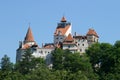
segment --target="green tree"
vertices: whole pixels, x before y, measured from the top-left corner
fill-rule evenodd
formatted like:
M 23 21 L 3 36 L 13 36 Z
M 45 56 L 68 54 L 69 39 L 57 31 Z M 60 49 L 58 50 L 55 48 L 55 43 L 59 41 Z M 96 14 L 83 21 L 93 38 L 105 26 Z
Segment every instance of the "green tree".
M 78 71 L 74 73 L 69 73 L 68 78 L 67 80 L 90 80 L 92 79 L 88 79 L 87 76 L 83 75 L 85 74 L 81 72 L 83 71 Z M 94 80 L 93 78 L 92 80 Z M 96 79 L 95 78 L 95 80 L 96 80 Z
M 106 66 L 111 65 L 108 61 L 110 60 L 110 56 L 112 55 L 112 51 L 111 53 L 112 48 L 113 48 L 111 44 L 107 43 L 95 43 L 97 44 L 93 44 L 91 47 L 90 46 L 88 50 L 86 50 L 86 54 L 90 57 L 90 61 L 92 64 L 92 66 L 95 72 L 99 72 L 99 69 L 101 72 L 100 68 L 101 69 L 102 67 L 103 70 L 102 71 L 109 72 L 109 69 L 111 69 Z
M 26 80 L 34 80 L 32 79 L 37 80 L 56 80 L 55 77 L 51 71 L 45 66 L 40 66 L 38 67 L 34 70 L 33 70 L 28 74 L 25 76 Z
M 69 51 L 70 50 L 65 50 L 57 49 L 52 53 L 53 55 L 53 69 L 58 70 L 65 70 L 70 72 L 71 73 L 75 73 L 79 71 L 83 71 L 82 72 L 88 79 L 92 80 L 93 79 L 97 79 L 97 75 L 96 77 L 95 74 L 94 75 L 93 70 L 90 62 L 89 57 L 88 58 L 85 54 L 81 55 L 79 54 L 81 53 L 74 53 L 74 54 Z
M 26 73 L 30 72 L 31 68 L 32 64 L 31 66 L 31 61 L 33 57 L 32 57 L 31 53 L 32 54 L 30 49 L 29 49 L 25 51 L 22 57 L 21 61 L 20 61 L 16 63 L 16 67 L 15 67 L 19 72 L 23 74 L 28 74 Z
M 10 63 L 10 59 L 7 55 L 3 55 L 5 56 L 1 59 L 1 70 L 4 71 L 11 71 L 13 69 L 13 65 L 11 61 Z
M 42 65 L 46 63 L 45 62 L 42 58 L 36 58 L 33 56 L 32 55 L 31 50 L 29 49 L 27 50 L 26 50 L 23 56 L 22 60 L 16 63 L 16 71 L 17 69 L 20 73 L 24 74 L 28 74 L 31 70 L 36 68 L 38 65 Z
M 117 53 L 120 53 L 120 51 L 119 47 L 118 47 L 120 43 L 117 41 L 114 46 L 108 43 L 97 43 L 91 46 L 86 52 L 90 58 L 90 62 L 92 63 L 92 66 L 94 70 L 94 72 L 98 74 L 100 78 L 100 80 L 113 80 L 114 77 L 115 80 L 118 79 L 117 75 L 113 75 L 117 73 L 115 72 L 119 72 L 120 63 L 119 59 L 120 61 L 120 54 Z
M 120 79 L 120 77 L 118 77 L 120 74 L 120 41 L 116 41 L 114 45 L 113 46 L 112 54 L 113 53 L 111 56 L 111 61 L 112 59 L 111 65 L 112 65 L 110 73 L 115 75 L 116 80 L 117 79 Z
M 21 74 L 21 73 L 14 71 L 10 72 L 3 72 L 0 76 L 0 80 L 26 80 L 24 76 L 24 75 Z
M 62 70 L 64 67 L 63 63 L 64 61 L 64 51 L 62 49 L 58 48 L 52 53 L 53 57 L 52 56 L 53 64 L 54 65 L 53 68 L 55 69 Z
M 13 64 L 10 60 L 10 58 L 6 55 L 5 54 L 3 58 L 2 56 L 1 62 L 1 66 L 0 75 L 0 80 L 9 80 L 6 78 L 10 78 L 9 77 L 13 71 Z

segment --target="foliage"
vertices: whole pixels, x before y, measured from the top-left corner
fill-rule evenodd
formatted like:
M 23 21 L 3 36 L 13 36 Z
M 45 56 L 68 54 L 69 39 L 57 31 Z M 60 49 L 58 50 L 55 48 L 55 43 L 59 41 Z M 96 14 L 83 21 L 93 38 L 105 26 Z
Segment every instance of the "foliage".
M 90 79 L 92 80 L 93 79 L 97 79 L 97 78 L 93 72 L 93 70 L 91 64 L 89 60 L 89 56 L 88 58 L 85 54 L 81 55 L 79 54 L 81 53 L 74 53 L 74 54 L 69 51 L 70 50 L 65 50 L 57 49 L 52 53 L 53 55 L 53 69 L 58 70 L 64 70 L 68 71 L 72 74 L 73 73 L 78 73 L 76 72 L 81 71 L 84 75 L 85 76 Z M 89 74 L 90 73 L 92 74 Z
M 15 67 L 20 73 L 25 74 L 29 73 L 32 68 L 32 66 L 33 66 L 31 62 L 33 57 L 31 54 L 32 54 L 29 48 L 28 51 L 27 49 L 23 55 L 23 56 L 22 60 L 16 63 L 16 67 Z
M 31 51 L 29 50 L 25 51 L 24 55 L 23 56 L 24 58 L 20 61 L 14 64 L 10 62 L 10 58 L 6 55 L 3 56 L 0 63 L 0 80 L 39 80 L 120 80 L 120 41 L 116 41 L 114 45 L 112 45 L 108 43 L 97 43 L 90 46 L 83 55 L 81 55 L 78 53 L 72 53 L 68 50 L 57 49 L 52 53 L 53 57 L 52 56 L 53 64 L 53 68 L 51 69 L 48 68 L 45 63 L 45 60 L 41 58 L 35 58 L 31 55 Z
M 38 65 L 42 65 L 46 62 L 41 58 L 35 58 L 33 57 L 30 49 L 29 49 L 27 50 L 26 50 L 23 56 L 23 59 L 20 61 L 16 63 L 16 67 L 15 67 L 17 71 L 18 71 L 23 74 L 28 74 L 31 70 L 35 69 Z
M 100 80 L 118 80 L 120 79 L 119 74 L 120 76 L 120 41 L 115 41 L 117 42 L 113 45 L 112 45 L 108 43 L 97 43 L 92 45 L 86 52 L 89 57 L 90 57 L 90 61 L 92 65 L 92 67 L 94 71 L 94 72 L 98 74 L 100 78 Z
M 10 62 L 10 58 L 6 55 L 3 55 L 5 56 L 1 59 L 1 70 L 4 71 L 8 71 L 12 70 L 13 66 L 14 65 Z

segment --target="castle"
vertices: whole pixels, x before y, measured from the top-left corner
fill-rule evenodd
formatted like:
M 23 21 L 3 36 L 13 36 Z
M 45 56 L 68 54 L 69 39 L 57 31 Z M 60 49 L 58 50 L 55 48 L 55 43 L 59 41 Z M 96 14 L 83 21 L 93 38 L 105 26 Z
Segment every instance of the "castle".
M 53 43 L 48 43 L 47 45 L 47 42 L 44 46 L 43 44 L 42 47 L 39 47 L 37 43 L 35 42 L 32 32 L 31 28 L 29 27 L 26 35 L 24 39 L 24 41 L 20 41 L 19 43 L 19 47 L 16 52 L 16 61 L 20 61 L 22 59 L 22 55 L 23 55 L 25 50 L 29 48 L 31 49 L 32 53 L 33 56 L 36 57 L 40 57 L 45 59 L 46 60 L 46 64 L 50 67 L 52 67 L 52 61 L 51 59 L 52 55 L 51 53 L 54 49 L 55 51 L 56 46 L 58 48 L 62 48 L 63 50 L 68 49 L 73 53 L 78 52 L 80 52 L 80 54 L 83 54 L 88 47 L 92 44 L 96 42 L 98 42 L 99 38 L 99 37 L 95 30 L 93 29 L 89 29 L 86 35 L 85 36 L 81 35 L 78 35 L 75 31 L 75 33 L 73 36 L 71 30 L 72 30 L 72 26 L 70 22 L 68 22 L 64 16 L 63 16 L 61 20 L 57 25 L 56 29 L 54 33 L 54 38 Z

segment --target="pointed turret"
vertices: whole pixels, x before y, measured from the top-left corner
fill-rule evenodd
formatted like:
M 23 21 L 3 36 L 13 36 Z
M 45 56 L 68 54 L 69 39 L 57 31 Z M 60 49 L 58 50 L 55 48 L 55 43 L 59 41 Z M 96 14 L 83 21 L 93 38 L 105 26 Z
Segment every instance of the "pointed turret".
M 29 27 L 26 35 L 24 41 L 27 42 L 34 42 L 34 39 L 31 28 Z
M 63 16 L 61 20 L 61 22 L 67 22 L 65 17 Z
M 39 47 L 35 41 L 34 40 L 34 39 L 31 28 L 29 27 L 27 31 L 26 35 L 23 42 L 20 41 L 19 44 L 20 42 L 19 48 L 17 50 L 16 56 L 16 60 L 17 62 L 23 59 L 23 55 L 25 51 L 25 50 L 30 49 L 33 55 L 34 51 L 35 50 L 39 48 Z

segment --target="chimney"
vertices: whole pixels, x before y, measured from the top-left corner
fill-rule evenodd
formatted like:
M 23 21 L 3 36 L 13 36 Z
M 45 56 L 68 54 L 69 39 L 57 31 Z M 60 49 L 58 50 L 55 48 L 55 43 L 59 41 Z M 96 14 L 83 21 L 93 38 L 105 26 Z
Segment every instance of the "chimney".
M 19 41 L 19 48 L 22 48 L 23 43 L 21 42 L 23 41 Z
M 74 36 L 76 36 L 76 32 L 75 31 Z
M 44 45 L 42 42 L 42 47 L 43 49 Z

